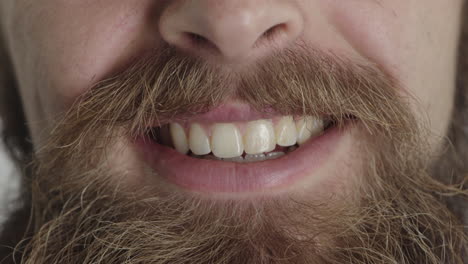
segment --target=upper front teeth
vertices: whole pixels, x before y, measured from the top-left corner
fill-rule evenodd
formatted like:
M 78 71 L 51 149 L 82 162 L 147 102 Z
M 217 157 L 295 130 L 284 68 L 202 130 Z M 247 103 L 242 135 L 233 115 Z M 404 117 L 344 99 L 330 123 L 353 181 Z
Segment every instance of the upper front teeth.
M 172 123 L 170 126 L 170 132 L 175 149 L 180 152 L 186 154 L 189 150 L 189 146 L 185 132 L 182 126 L 176 123 Z
M 256 154 L 273 151 L 276 146 L 276 141 L 275 134 L 272 122 L 268 120 L 257 120 L 259 121 L 248 122 L 244 136 L 244 149 L 245 153 L 250 154 Z
M 211 141 L 211 148 L 214 155 L 221 158 L 231 158 L 236 157 L 242 155 L 244 150 L 244 146 L 242 138 L 240 131 L 234 124 L 228 123 L 223 123 L 219 124 L 215 124 L 213 127 Z
M 297 131 L 295 123 L 293 119 L 293 117 L 285 117 L 281 119 L 280 119 L 275 128 L 276 138 L 276 143 L 277 145 L 285 147 L 295 145 L 297 141 Z
M 323 121 L 317 118 L 311 117 L 304 117 L 300 118 L 295 121 L 292 116 L 286 116 L 274 121 L 270 120 L 258 120 L 245 123 L 217 123 L 209 126 L 196 123 L 191 124 L 188 129 L 188 134 L 185 129 L 178 123 L 170 123 L 170 133 L 174 148 L 181 153 L 186 154 L 190 151 L 197 155 L 205 155 L 211 153 L 216 157 L 228 159 L 241 156 L 244 152 L 248 155 L 255 155 L 273 151 L 277 145 L 284 147 L 292 146 L 296 144 L 302 144 L 311 138 L 316 136 L 322 133 L 324 129 Z
M 189 147 L 192 152 L 197 155 L 205 155 L 210 153 L 211 151 L 210 144 L 210 140 L 208 136 L 202 126 L 198 124 L 194 124 L 190 126 L 189 139 Z

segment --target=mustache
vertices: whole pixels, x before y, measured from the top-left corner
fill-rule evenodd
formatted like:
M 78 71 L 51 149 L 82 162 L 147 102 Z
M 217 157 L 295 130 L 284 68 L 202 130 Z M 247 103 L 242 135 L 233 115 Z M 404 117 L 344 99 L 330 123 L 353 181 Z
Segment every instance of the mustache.
M 398 82 L 371 63 L 358 63 L 351 60 L 308 48 L 300 48 L 282 51 L 240 69 L 234 66 L 216 65 L 199 58 L 187 56 L 170 47 L 166 47 L 140 58 L 123 71 L 95 85 L 80 97 L 66 114 L 67 126 L 74 131 L 87 127 L 87 131 L 94 131 L 99 127 L 115 128 L 122 127 L 133 136 L 143 133 L 155 120 L 161 124 L 169 122 L 174 118 L 186 118 L 206 112 L 231 98 L 248 103 L 259 112 L 272 111 L 281 115 L 306 115 L 331 117 L 340 126 L 349 116 L 358 119 L 371 131 L 384 131 L 389 136 L 395 136 L 392 132 L 408 125 L 409 120 L 401 117 L 407 117 L 405 100 L 398 93 Z

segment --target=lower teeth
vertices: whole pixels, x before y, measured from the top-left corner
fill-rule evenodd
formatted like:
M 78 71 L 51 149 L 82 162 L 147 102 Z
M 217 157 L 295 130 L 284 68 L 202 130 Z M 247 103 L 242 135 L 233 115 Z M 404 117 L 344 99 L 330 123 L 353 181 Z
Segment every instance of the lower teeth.
M 230 158 L 220 158 L 215 156 L 211 154 L 201 156 L 190 153 L 189 156 L 194 158 L 210 160 L 215 160 L 231 162 L 242 163 L 246 163 L 257 162 L 275 159 L 279 158 L 297 149 L 297 147 L 296 146 L 292 146 L 287 149 L 286 153 L 281 151 L 271 152 L 264 154 L 247 154 L 243 156 L 241 156 Z

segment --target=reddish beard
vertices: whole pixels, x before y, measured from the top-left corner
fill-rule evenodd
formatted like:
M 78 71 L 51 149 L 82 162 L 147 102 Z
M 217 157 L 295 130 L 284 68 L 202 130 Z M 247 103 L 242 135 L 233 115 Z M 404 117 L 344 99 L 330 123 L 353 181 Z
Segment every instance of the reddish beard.
M 328 54 L 298 50 L 285 51 L 246 69 L 220 69 L 197 60 L 184 57 L 169 48 L 140 60 L 127 70 L 97 85 L 84 94 L 51 131 L 48 143 L 36 154 L 31 179 L 33 218 L 30 237 L 17 248 L 26 263 L 340 263 L 463 263 L 462 253 L 466 251 L 467 239 L 457 219 L 440 200 L 439 194 L 467 195 L 466 193 L 438 183 L 428 171 L 433 156 L 425 141 L 429 137 L 408 105 L 409 97 L 403 96 L 399 84 L 374 65 L 357 63 Z M 214 200 L 181 193 L 163 194 L 158 186 L 142 189 L 128 188 L 119 180 L 131 176 L 118 169 L 110 169 L 104 165 L 111 145 L 119 141 L 130 142 L 133 138 L 147 132 L 146 127 L 155 120 L 166 122 L 175 116 L 188 118 L 193 114 L 204 113 L 229 98 L 234 97 L 249 103 L 260 111 L 273 110 L 282 114 L 327 115 L 333 117 L 340 129 L 351 115 L 358 126 L 355 138 L 361 142 L 356 168 L 348 172 L 351 193 L 334 193 L 322 202 L 298 199 L 294 196 L 243 201 L 229 200 Z

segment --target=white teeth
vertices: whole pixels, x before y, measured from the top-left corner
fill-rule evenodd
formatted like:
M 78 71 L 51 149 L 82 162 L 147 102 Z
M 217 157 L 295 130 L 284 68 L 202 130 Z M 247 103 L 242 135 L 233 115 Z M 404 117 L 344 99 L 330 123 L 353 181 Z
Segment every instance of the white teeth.
M 190 149 L 194 154 L 199 155 L 205 155 L 210 153 L 211 152 L 210 141 L 203 128 L 198 124 L 192 124 L 190 128 L 189 137 L 189 143 Z
M 289 147 L 288 152 L 295 150 L 297 145 L 296 144 L 302 145 L 310 139 L 319 135 L 324 131 L 324 122 L 320 119 L 314 117 L 308 116 L 300 118 L 295 121 L 291 115 L 277 119 L 274 126 L 272 120 L 258 120 L 249 122 L 245 124 L 231 123 L 219 123 L 208 126 L 195 123 L 191 125 L 187 135 L 184 127 L 177 123 L 170 124 L 169 129 L 169 133 L 161 133 L 162 141 L 169 145 L 170 140 L 162 140 L 164 136 L 170 136 L 172 139 L 172 144 L 177 151 L 183 154 L 187 154 L 191 149 L 191 155 L 198 157 L 211 159 L 211 157 L 224 160 L 238 162 L 250 162 L 266 160 L 280 157 L 286 153 L 282 152 L 273 152 L 277 145 L 283 147 Z
M 279 120 L 275 127 L 276 139 L 276 143 L 280 146 L 286 147 L 295 145 L 297 141 L 297 131 L 295 123 L 292 116 L 287 116 L 289 117 L 284 117 Z
M 265 154 L 247 154 L 244 159 L 245 162 L 253 162 L 265 160 Z
M 237 156 L 239 157 L 228 158 L 224 158 L 222 159 L 223 161 L 236 162 L 240 163 L 244 162 L 244 158 L 241 156 Z
M 323 132 L 324 129 L 324 125 L 322 120 L 309 116 L 301 118 L 300 119 L 296 121 L 296 126 L 298 134 L 297 139 L 297 143 L 300 145 L 304 143 L 309 140 L 309 139 L 318 135 Z
M 245 152 L 248 154 L 258 154 L 274 150 L 276 146 L 274 129 L 271 121 L 267 120 L 258 120 L 256 121 L 248 122 L 244 136 L 244 140 Z
M 283 152 L 271 152 L 272 153 L 268 153 L 266 156 L 267 159 L 275 159 L 280 157 L 286 154 Z
M 212 128 L 211 148 L 214 155 L 221 158 L 231 158 L 239 156 L 243 154 L 244 148 L 241 134 L 238 128 L 233 124 L 224 123 L 226 124 L 215 124 Z
M 189 147 L 184 129 L 182 126 L 176 123 L 172 123 L 171 125 L 170 123 L 170 133 L 172 138 L 172 142 L 176 150 L 183 154 L 187 154 L 189 150 Z

